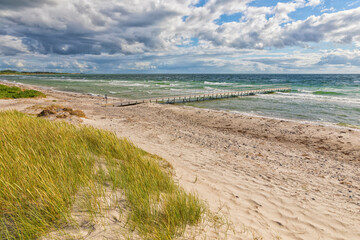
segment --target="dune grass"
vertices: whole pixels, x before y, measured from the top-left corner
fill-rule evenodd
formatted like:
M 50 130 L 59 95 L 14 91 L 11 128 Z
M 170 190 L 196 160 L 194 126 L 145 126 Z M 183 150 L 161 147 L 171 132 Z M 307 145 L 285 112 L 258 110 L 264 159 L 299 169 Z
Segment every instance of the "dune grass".
M 26 98 L 41 97 L 45 97 L 45 94 L 35 90 L 23 90 L 18 87 L 11 87 L 4 85 L 0 84 L 0 99 L 13 98 Z
M 77 126 L 59 121 L 50 121 L 23 114 L 16 111 L 0 112 L 0 239 L 35 239 L 51 231 L 62 228 L 71 221 L 71 208 L 80 189 L 87 189 L 90 194 L 88 212 L 97 211 L 96 200 L 101 191 L 101 184 L 107 180 L 115 191 L 120 189 L 125 193 L 126 205 L 129 210 L 128 219 L 129 226 L 146 239 L 172 239 L 182 234 L 186 226 L 198 223 L 201 219 L 205 210 L 204 206 L 194 194 L 188 194 L 175 183 L 167 170 L 165 161 L 136 147 L 125 139 L 118 139 L 113 133 L 81 125 Z M 100 159 L 106 163 L 106 171 L 100 170 L 95 167 Z

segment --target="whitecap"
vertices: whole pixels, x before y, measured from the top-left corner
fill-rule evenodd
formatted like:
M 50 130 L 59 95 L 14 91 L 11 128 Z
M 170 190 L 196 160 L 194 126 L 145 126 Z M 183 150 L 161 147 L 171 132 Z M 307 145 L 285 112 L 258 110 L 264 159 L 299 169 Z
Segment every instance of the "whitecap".
M 259 95 L 260 97 L 265 98 L 270 98 L 277 99 L 275 98 L 291 99 L 310 100 L 322 102 L 330 102 L 328 101 L 340 103 L 356 104 L 360 104 L 360 99 L 356 98 L 352 98 L 336 97 L 332 96 L 316 95 L 311 94 L 293 93 L 285 93 L 279 92 L 276 94 L 269 94 L 271 95 L 265 94 Z
M 212 82 L 204 81 L 204 84 L 209 85 L 233 85 L 234 83 L 220 82 Z

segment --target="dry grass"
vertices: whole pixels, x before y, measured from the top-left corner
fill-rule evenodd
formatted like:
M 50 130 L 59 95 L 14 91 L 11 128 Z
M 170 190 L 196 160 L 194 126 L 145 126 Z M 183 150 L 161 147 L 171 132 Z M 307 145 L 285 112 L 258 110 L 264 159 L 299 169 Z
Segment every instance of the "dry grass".
M 42 110 L 38 115 L 39 117 L 46 116 L 56 115 L 59 118 L 65 118 L 71 115 L 74 116 L 85 118 L 86 117 L 85 113 L 81 110 L 73 110 L 73 109 L 69 107 L 65 107 L 60 105 L 54 104 L 47 106 L 35 105 L 31 108 L 36 109 L 42 109 Z

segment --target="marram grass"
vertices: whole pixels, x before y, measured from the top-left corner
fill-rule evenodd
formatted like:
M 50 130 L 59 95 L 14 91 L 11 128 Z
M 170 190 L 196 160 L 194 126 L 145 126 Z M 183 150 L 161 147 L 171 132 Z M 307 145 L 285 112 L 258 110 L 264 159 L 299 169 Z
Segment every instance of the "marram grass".
M 205 210 L 204 206 L 194 194 L 188 194 L 175 183 L 167 172 L 159 165 L 160 159 L 143 151 L 124 139 L 118 139 L 113 133 L 81 125 L 77 126 L 63 122 L 45 120 L 13 111 L 0 112 L 0 239 L 34 239 L 44 235 L 50 231 L 63 228 L 71 219 L 71 208 L 80 189 L 87 189 L 90 194 L 88 212 L 96 211 L 96 198 L 101 191 L 100 186 L 105 180 L 110 182 L 114 191 L 121 189 L 125 194 L 127 207 L 130 211 L 128 217 L 128 225 L 146 239 L 172 239 L 184 233 L 185 226 L 197 224 L 201 219 Z M 95 167 L 99 159 L 105 160 L 107 171 L 95 171 Z

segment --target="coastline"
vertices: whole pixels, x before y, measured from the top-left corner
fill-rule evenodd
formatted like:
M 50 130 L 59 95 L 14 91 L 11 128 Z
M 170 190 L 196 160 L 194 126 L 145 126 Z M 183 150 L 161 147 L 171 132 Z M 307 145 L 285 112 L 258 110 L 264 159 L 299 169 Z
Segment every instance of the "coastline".
M 223 109 L 205 108 L 193 106 L 191 105 L 175 104 L 173 105 L 184 107 L 184 108 L 203 109 L 210 111 L 222 113 L 229 113 L 243 115 L 250 117 L 256 117 L 269 119 L 273 119 L 281 121 L 288 121 L 298 123 L 314 125 L 322 126 L 326 126 L 338 128 L 350 128 L 356 131 L 356 130 L 360 131 L 360 126 L 341 122 L 335 123 L 337 122 L 317 121 L 307 120 L 303 119 L 289 118 L 285 118 L 273 116 L 262 115 L 254 113 L 244 112 L 233 110 Z M 23 83 L 14 81 L 4 80 L 0 80 L 0 84 L 7 84 L 10 86 L 15 86 L 42 91 L 49 91 L 53 93 L 75 94 L 81 96 L 88 96 L 99 97 L 100 101 L 105 98 L 103 95 L 94 93 L 84 93 L 72 91 L 60 90 L 53 87 L 31 84 Z M 108 100 L 115 102 L 123 100 L 127 100 L 126 98 L 107 96 Z
M 30 107 L 36 104 L 59 104 L 83 110 L 89 118 L 83 120 L 85 124 L 114 131 L 119 137 L 127 137 L 138 146 L 147 151 L 165 158 L 174 166 L 176 180 L 188 191 L 196 191 L 202 199 L 208 201 L 210 208 L 215 211 L 220 208 L 231 219 L 233 231 L 229 231 L 228 239 L 253 239 L 260 236 L 266 239 L 275 239 L 279 237 L 283 239 L 360 239 L 360 230 L 356 228 L 360 223 L 360 167 L 360 131 L 345 127 L 316 124 L 292 120 L 286 120 L 190 107 L 152 104 L 148 104 L 122 108 L 100 107 L 105 102 L 103 98 L 85 94 L 61 92 L 21 83 L 22 87 L 33 88 L 44 92 L 49 97 L 41 99 L 0 100 L 0 110 L 15 109 L 29 113 L 35 113 Z

